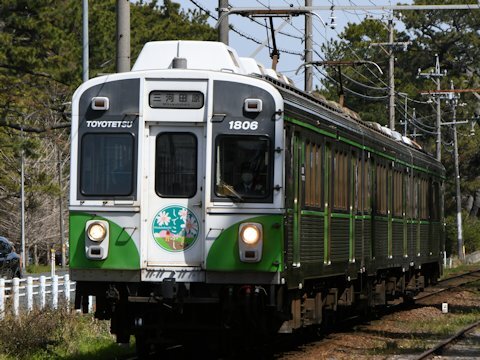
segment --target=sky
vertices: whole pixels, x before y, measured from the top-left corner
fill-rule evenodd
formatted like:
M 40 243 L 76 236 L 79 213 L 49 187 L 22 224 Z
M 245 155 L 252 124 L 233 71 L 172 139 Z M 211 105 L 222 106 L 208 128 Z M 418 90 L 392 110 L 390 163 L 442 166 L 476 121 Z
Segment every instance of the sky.
M 349 23 L 358 23 L 364 20 L 367 16 L 371 18 L 388 20 L 390 15 L 388 11 L 364 11 L 359 8 L 365 6 L 394 5 L 398 3 L 387 0 L 378 1 L 366 0 L 312 0 L 312 6 L 358 6 L 359 10 L 351 11 L 336 10 L 316 11 L 317 16 L 313 16 L 313 60 L 325 60 L 320 46 L 333 39 L 338 40 L 345 26 Z M 297 16 L 290 19 L 282 18 L 274 18 L 274 25 L 276 29 L 281 28 L 280 33 L 277 32 L 276 39 L 277 48 L 281 51 L 277 70 L 292 79 L 299 88 L 304 89 L 304 79 L 303 68 L 297 70 L 303 64 L 305 16 Z M 268 48 L 258 44 L 267 41 L 271 45 L 271 36 L 265 25 L 269 22 L 263 17 L 255 18 L 255 22 L 247 18 L 237 15 L 229 15 L 229 21 L 236 31 L 229 31 L 229 45 L 235 49 L 241 57 L 253 57 L 267 67 L 271 67 L 272 63 Z M 304 6 L 304 0 L 229 0 L 230 7 L 257 8 L 299 6 Z M 212 16 L 217 17 L 218 0 L 174 0 L 184 9 L 196 9 L 201 8 L 209 10 Z M 314 71 L 313 86 L 320 85 L 321 74 Z M 216 25 L 216 20 L 210 17 L 209 22 L 212 26 Z M 397 22 L 396 29 L 401 28 L 402 24 Z M 404 1 L 403 3 L 411 3 L 411 1 Z

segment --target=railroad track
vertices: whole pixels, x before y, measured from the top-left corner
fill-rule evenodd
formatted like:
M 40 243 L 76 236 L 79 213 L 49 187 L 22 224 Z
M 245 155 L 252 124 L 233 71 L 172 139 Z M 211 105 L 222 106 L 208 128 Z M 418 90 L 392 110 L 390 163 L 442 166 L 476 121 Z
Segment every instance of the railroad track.
M 415 301 L 422 300 L 429 297 L 433 296 L 442 292 L 448 291 L 460 286 L 463 286 L 470 283 L 480 280 L 480 269 L 447 278 L 442 280 L 437 284 L 429 287 L 419 294 L 413 298 Z
M 465 327 L 449 338 L 443 341 L 435 346 L 431 349 L 426 351 L 414 359 L 419 360 L 427 359 L 435 355 L 441 354 L 451 345 L 456 343 L 466 336 L 467 334 L 471 332 L 476 328 L 480 328 L 480 321 L 478 321 Z

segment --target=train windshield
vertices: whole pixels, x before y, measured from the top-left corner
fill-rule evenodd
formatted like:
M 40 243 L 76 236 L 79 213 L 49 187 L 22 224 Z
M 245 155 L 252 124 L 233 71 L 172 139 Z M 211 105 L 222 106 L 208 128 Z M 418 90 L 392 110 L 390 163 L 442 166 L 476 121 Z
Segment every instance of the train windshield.
M 232 200 L 245 201 L 255 201 L 269 196 L 271 191 L 270 140 L 264 136 L 250 136 L 224 135 L 217 138 L 215 160 L 215 192 L 218 197 L 232 198 Z
M 83 196 L 128 196 L 133 195 L 133 180 L 134 138 L 132 134 L 128 133 L 121 134 L 95 133 L 90 133 L 83 136 L 81 144 L 80 175 L 80 190 Z

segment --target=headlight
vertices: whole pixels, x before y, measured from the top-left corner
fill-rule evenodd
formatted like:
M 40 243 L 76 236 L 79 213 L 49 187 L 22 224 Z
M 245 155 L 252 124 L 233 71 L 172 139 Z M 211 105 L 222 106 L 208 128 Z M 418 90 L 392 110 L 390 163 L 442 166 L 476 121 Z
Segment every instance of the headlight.
M 100 242 L 104 240 L 107 234 L 107 230 L 105 225 L 101 222 L 93 222 L 88 226 L 87 231 L 87 235 L 89 239 L 96 242 Z
M 240 238 L 245 244 L 250 245 L 254 245 L 258 243 L 261 238 L 261 229 L 258 225 L 254 224 L 241 224 L 243 225 L 240 230 Z

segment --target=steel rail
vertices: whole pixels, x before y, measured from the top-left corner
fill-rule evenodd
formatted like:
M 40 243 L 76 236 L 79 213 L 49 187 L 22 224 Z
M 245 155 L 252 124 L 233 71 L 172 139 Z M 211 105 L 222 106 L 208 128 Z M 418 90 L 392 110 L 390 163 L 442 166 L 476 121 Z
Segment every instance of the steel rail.
M 455 288 L 467 284 L 480 280 L 480 270 L 476 270 L 470 272 L 461 274 L 444 279 L 434 286 L 438 286 L 449 281 L 462 278 L 465 278 L 469 276 L 474 276 L 474 278 L 466 281 L 460 284 L 448 286 L 447 284 L 445 288 L 435 289 L 435 287 L 431 286 L 425 289 L 435 290 L 432 292 L 427 293 L 423 292 L 412 299 L 416 301 L 424 299 L 438 294 Z
M 472 324 L 471 324 L 457 332 L 456 334 L 438 344 L 431 349 L 426 351 L 418 356 L 415 360 L 422 360 L 427 358 L 430 356 L 442 351 L 448 345 L 454 342 L 462 337 L 468 332 L 477 327 L 480 326 L 480 320 L 476 322 Z

